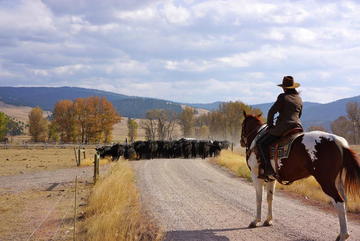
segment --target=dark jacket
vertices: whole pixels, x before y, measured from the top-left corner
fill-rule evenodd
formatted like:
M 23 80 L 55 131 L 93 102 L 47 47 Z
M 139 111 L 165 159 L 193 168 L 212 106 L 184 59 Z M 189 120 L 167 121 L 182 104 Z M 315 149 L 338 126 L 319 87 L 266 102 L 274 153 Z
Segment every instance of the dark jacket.
M 295 89 L 290 89 L 285 92 L 279 95 L 276 102 L 273 104 L 268 113 L 267 119 L 267 123 L 270 128 L 269 133 L 275 136 L 281 136 L 287 131 L 293 128 L 297 127 L 301 127 L 301 123 L 300 119 L 302 112 L 302 100 L 298 93 Z M 278 112 L 279 114 L 275 126 L 273 126 L 274 115 Z

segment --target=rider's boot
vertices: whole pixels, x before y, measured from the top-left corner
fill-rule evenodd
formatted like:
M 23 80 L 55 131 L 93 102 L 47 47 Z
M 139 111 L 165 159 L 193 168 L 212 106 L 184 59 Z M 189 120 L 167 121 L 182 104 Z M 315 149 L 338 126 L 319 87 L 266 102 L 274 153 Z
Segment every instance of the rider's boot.
M 272 175 L 275 175 L 275 173 L 271 165 L 270 160 L 268 147 L 271 143 L 277 139 L 278 139 L 278 137 L 268 134 L 259 140 L 258 147 L 260 153 L 261 161 L 263 164 L 264 170 L 261 174 L 261 170 L 258 177 L 264 179 L 268 181 L 269 179 L 268 177 Z

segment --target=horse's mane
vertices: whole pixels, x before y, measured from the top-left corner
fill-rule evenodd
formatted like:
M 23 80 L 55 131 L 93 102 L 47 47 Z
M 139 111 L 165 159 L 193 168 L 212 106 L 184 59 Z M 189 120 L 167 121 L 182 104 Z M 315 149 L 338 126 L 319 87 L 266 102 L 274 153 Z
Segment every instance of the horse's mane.
M 246 118 L 250 118 L 248 117 L 255 119 L 258 123 L 262 125 L 263 124 L 265 123 L 260 119 L 261 115 L 259 116 L 254 114 L 250 114 L 246 116 Z

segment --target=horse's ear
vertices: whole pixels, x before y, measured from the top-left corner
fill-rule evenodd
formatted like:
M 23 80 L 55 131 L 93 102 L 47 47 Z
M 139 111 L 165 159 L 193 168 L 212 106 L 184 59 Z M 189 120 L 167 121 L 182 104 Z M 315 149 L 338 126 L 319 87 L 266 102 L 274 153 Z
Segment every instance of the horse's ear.
M 247 115 L 245 110 L 243 110 L 243 114 L 245 118 Z
M 261 113 L 256 116 L 259 118 L 262 116 L 262 113 Z

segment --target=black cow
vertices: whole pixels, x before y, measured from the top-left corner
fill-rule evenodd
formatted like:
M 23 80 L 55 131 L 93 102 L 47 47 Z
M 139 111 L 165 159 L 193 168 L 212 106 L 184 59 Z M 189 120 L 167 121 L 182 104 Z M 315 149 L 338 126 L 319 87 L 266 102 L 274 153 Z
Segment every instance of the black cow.
M 199 155 L 200 155 L 202 159 L 204 159 L 208 157 L 210 153 L 210 149 L 211 143 L 208 141 L 200 141 L 199 144 Z
M 124 158 L 128 160 L 136 159 L 136 153 L 135 149 L 133 145 L 125 145 L 125 147 Z
M 123 145 L 119 144 L 116 144 L 112 146 L 105 146 L 98 148 L 96 148 L 97 153 L 99 153 L 100 157 L 103 158 L 108 157 L 106 156 L 111 156 L 113 162 L 114 161 L 118 161 L 121 155 L 122 156 L 123 156 L 125 151 L 125 147 Z
M 209 152 L 211 153 L 209 153 L 211 157 L 215 157 L 219 155 L 221 151 L 221 142 L 217 141 L 212 141 L 214 142 L 210 143 L 210 148 Z
M 192 154 L 192 158 L 196 158 L 198 153 L 199 145 L 198 141 L 197 140 L 193 140 L 191 141 L 192 147 L 192 151 L 191 149 Z
M 190 140 L 183 140 L 181 141 L 182 145 L 182 153 L 184 157 L 185 159 L 186 157 L 186 159 L 191 157 L 192 151 L 192 144 Z

